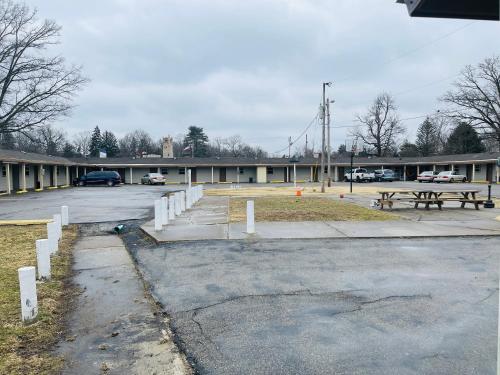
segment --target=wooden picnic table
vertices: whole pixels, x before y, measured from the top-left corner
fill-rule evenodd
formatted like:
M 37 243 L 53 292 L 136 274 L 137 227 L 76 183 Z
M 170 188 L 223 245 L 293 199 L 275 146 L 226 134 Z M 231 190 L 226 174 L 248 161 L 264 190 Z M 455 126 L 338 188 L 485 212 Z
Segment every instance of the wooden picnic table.
M 428 189 L 422 190 L 404 190 L 382 190 L 377 192 L 382 196 L 378 201 L 383 209 L 386 202 L 392 209 L 393 201 L 410 201 L 414 203 L 414 208 L 418 208 L 419 204 L 425 204 L 425 208 L 429 209 L 431 205 L 437 205 L 440 210 L 445 201 L 457 201 L 461 202 L 461 208 L 464 208 L 466 203 L 474 204 L 476 210 L 479 210 L 479 204 L 484 202 L 476 197 L 480 190 L 472 189 L 446 190 L 432 190 Z M 394 197 L 397 195 L 403 195 L 406 197 Z

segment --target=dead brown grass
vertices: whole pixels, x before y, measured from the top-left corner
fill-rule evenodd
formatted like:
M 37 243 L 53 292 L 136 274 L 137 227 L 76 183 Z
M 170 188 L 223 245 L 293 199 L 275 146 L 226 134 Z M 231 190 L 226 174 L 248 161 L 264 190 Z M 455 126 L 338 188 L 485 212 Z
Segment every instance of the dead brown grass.
M 62 359 L 50 353 L 51 347 L 59 338 L 63 330 L 63 321 L 65 309 L 75 289 L 69 287 L 69 279 L 72 261 L 71 250 L 77 237 L 77 226 L 72 226 L 64 230 L 59 253 L 52 257 L 52 281 L 37 284 L 37 291 L 39 307 L 39 312 L 36 322 L 30 325 L 23 325 L 20 319 L 20 301 L 17 269 L 24 266 L 36 266 L 35 240 L 46 237 L 46 225 L 30 225 L 28 226 L 0 226 L 0 374 L 57 374 L 62 366 Z
M 309 197 L 259 197 L 254 199 L 255 205 L 255 220 L 260 222 L 267 221 L 287 221 L 291 222 L 306 221 L 376 221 L 397 220 L 400 218 L 392 214 L 359 206 L 355 204 L 342 202 L 327 198 Z M 246 203 L 248 199 L 242 198 L 230 198 L 230 205 L 229 214 L 231 222 L 241 222 L 246 220 Z

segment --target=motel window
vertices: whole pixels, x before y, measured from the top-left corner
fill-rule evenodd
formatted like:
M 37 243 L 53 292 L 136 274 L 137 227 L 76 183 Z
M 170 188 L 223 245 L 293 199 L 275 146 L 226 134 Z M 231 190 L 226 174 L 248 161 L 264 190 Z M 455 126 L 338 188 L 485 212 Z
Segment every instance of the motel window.
M 179 174 L 180 175 L 185 175 L 185 169 L 183 168 L 179 168 L 178 172 Z
M 475 172 L 481 172 L 481 165 L 476 164 L 475 167 Z
M 6 177 L 7 172 L 6 171 L 6 166 L 2 166 L 2 177 Z
M 239 168 L 239 173 L 242 174 L 244 174 L 244 168 L 239 167 L 241 168 Z
M 328 166 L 325 166 L 324 169 L 324 173 L 327 174 L 328 172 Z
M 152 173 L 157 173 L 157 168 L 149 168 L 149 172 Z
M 168 168 L 161 168 L 161 174 L 166 175 L 168 174 Z
M 30 174 L 30 170 L 29 166 L 26 166 L 25 169 L 25 176 L 29 176 Z
M 273 167 L 267 167 L 267 174 L 273 174 L 274 170 L 273 172 Z
M 60 173 L 58 166 L 53 167 L 55 168 L 56 174 L 58 177 L 59 175 L 59 171 Z

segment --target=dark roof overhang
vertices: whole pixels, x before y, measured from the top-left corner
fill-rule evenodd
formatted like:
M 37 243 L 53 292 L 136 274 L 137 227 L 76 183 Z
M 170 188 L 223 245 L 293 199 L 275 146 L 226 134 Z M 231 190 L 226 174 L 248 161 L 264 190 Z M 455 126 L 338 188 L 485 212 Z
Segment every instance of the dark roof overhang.
M 410 16 L 415 17 L 453 18 L 464 19 L 491 20 L 500 20 L 499 5 L 499 0 L 397 0 L 398 3 L 402 3 L 407 5 Z

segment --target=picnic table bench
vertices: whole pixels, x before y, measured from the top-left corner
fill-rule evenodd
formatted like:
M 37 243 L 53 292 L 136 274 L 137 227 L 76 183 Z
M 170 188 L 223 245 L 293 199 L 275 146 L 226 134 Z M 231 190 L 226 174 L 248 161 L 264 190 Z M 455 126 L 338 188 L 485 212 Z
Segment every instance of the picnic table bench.
M 377 200 L 382 210 L 386 204 L 392 209 L 394 201 L 408 201 L 414 203 L 414 208 L 417 209 L 420 204 L 425 204 L 425 208 L 429 209 L 431 205 L 437 205 L 441 211 L 444 202 L 449 201 L 456 201 L 461 202 L 461 208 L 464 208 L 467 203 L 473 204 L 476 210 L 479 210 L 479 205 L 484 203 L 484 199 L 478 199 L 475 195 L 479 193 L 479 190 L 469 189 L 463 189 L 459 190 L 399 190 L 377 191 L 382 196 Z

